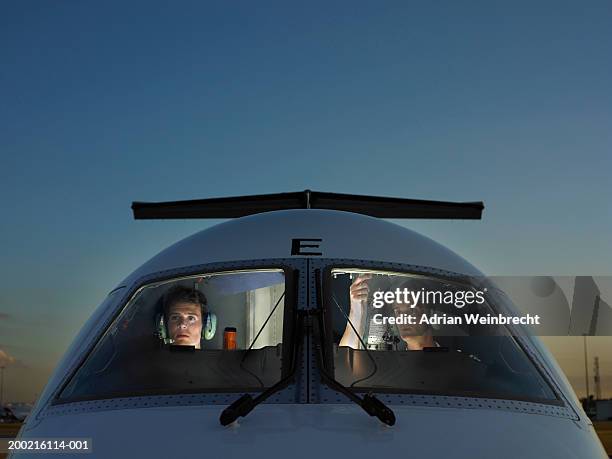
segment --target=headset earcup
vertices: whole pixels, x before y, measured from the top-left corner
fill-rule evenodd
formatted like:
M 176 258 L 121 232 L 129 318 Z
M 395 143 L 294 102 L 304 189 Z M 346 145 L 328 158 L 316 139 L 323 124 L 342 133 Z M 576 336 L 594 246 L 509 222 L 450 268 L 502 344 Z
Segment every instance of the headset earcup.
M 168 337 L 164 319 L 164 315 L 160 313 L 161 314 L 157 314 L 156 319 L 157 333 L 159 338 L 165 342 L 167 342 L 166 341 Z
M 217 319 L 216 314 L 212 313 L 206 313 L 203 317 L 202 337 L 206 340 L 211 340 L 215 336 L 217 324 Z

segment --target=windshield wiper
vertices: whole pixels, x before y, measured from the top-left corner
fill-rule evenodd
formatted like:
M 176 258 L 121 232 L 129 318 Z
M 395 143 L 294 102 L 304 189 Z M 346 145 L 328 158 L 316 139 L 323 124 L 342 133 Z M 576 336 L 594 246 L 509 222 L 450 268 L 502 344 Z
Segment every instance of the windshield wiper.
M 375 416 L 382 422 L 390 426 L 394 425 L 396 421 L 394 412 L 370 392 L 364 395 L 363 398 L 358 395 L 351 389 L 343 385 L 327 372 L 325 368 L 320 330 L 321 308 L 316 311 L 311 311 L 312 324 L 314 343 L 316 347 L 317 361 L 323 382 L 331 388 L 343 394 L 358 405 L 371 416 Z
M 394 412 L 370 392 L 362 397 L 358 396 L 354 391 L 334 379 L 325 369 L 323 358 L 322 340 L 319 327 L 322 314 L 321 290 L 319 287 L 317 298 L 319 306 L 317 310 L 305 310 L 297 311 L 297 330 L 296 330 L 290 371 L 287 376 L 254 398 L 249 394 L 245 394 L 234 402 L 221 413 L 219 421 L 225 427 L 241 417 L 245 417 L 259 404 L 275 393 L 289 385 L 294 378 L 297 368 L 297 359 L 301 354 L 304 337 L 304 321 L 308 319 L 308 327 L 312 329 L 314 345 L 317 349 L 317 361 L 323 382 L 331 388 L 343 394 L 359 406 L 371 416 L 375 416 L 382 422 L 390 426 L 394 425 L 396 421 Z M 317 283 L 320 287 L 319 279 L 320 272 L 316 269 Z
M 370 392 L 366 394 L 361 398 L 350 388 L 343 385 L 327 372 L 325 366 L 325 362 L 323 350 L 323 343 L 320 330 L 322 327 L 323 309 L 321 273 L 318 268 L 315 272 L 315 280 L 317 288 L 317 293 L 316 298 L 318 309 L 311 312 L 312 324 L 314 343 L 316 347 L 317 363 L 322 377 L 322 381 L 331 388 L 343 394 L 358 405 L 371 416 L 375 416 L 382 422 L 390 426 L 394 425 L 396 421 L 394 412 Z M 376 371 L 376 364 L 374 359 L 367 350 L 369 356 L 373 363 Z M 359 339 L 366 350 L 367 348 L 357 333 Z
M 294 377 L 297 370 L 297 366 L 296 362 L 302 348 L 303 338 L 303 316 L 296 314 L 298 318 L 293 348 L 293 352 L 290 370 L 288 375 L 254 398 L 249 394 L 245 394 L 234 402 L 221 413 L 219 420 L 222 426 L 226 426 L 232 423 L 240 417 L 244 417 L 250 413 L 254 408 L 275 393 L 281 390 L 290 384 Z

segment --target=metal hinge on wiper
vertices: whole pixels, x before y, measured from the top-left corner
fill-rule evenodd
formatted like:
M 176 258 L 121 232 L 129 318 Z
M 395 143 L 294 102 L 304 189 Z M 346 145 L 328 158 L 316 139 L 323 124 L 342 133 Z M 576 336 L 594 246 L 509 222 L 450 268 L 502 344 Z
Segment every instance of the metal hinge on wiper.
M 316 346 L 317 363 L 322 377 L 322 381 L 332 389 L 337 391 L 343 394 L 358 405 L 371 416 L 375 416 L 386 425 L 393 426 L 396 421 L 395 415 L 393 411 L 371 393 L 367 393 L 362 398 L 349 388 L 343 385 L 335 379 L 326 371 L 324 362 L 321 335 L 320 330 L 321 309 L 314 311 L 310 311 L 310 316 L 312 328 L 314 340 L 314 346 Z
M 222 426 L 226 426 L 232 423 L 240 417 L 244 417 L 250 413 L 254 408 L 275 393 L 281 390 L 290 384 L 297 370 L 297 359 L 300 354 L 303 337 L 303 318 L 298 315 L 297 329 L 295 335 L 295 339 L 293 349 L 293 355 L 291 361 L 291 368 L 288 375 L 284 378 L 254 398 L 249 394 L 245 394 L 234 402 L 221 413 L 219 420 Z

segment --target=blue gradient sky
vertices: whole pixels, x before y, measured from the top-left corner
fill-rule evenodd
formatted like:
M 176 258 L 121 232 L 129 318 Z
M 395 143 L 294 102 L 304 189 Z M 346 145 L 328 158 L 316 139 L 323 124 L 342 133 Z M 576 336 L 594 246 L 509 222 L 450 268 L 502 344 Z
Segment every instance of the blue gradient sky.
M 612 180 L 612 3 L 603 0 L 586 2 L 307 2 L 163 2 L 17 2 L 0 4 L 0 247 L 0 349 L 18 360 L 7 373 L 8 399 L 28 399 L 38 391 L 75 333 L 109 289 L 161 248 L 211 223 L 182 221 L 133 222 L 129 206 L 132 200 L 154 201 L 312 189 L 330 191 L 459 201 L 484 200 L 487 207 L 482 222 L 426 221 L 403 223 L 449 246 L 490 274 L 612 274 Z M 607 362 L 612 379 L 612 355 Z

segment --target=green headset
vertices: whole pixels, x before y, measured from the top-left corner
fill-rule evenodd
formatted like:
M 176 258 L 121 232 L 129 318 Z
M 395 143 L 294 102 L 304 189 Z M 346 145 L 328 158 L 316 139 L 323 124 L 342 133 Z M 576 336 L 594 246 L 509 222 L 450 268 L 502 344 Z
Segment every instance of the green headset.
M 196 296 L 201 296 L 204 301 L 196 301 L 200 306 L 201 310 L 202 324 L 201 339 L 208 341 L 212 340 L 215 336 L 217 325 L 217 319 L 216 314 L 212 313 L 207 310 L 205 297 L 195 287 L 193 292 L 197 292 Z M 172 290 L 170 290 L 160 300 L 160 304 L 158 308 L 158 312 L 155 320 L 157 336 L 164 344 L 172 344 L 173 340 L 169 336 L 165 321 L 164 306 L 167 296 Z M 176 287 L 180 289 L 185 287 Z

